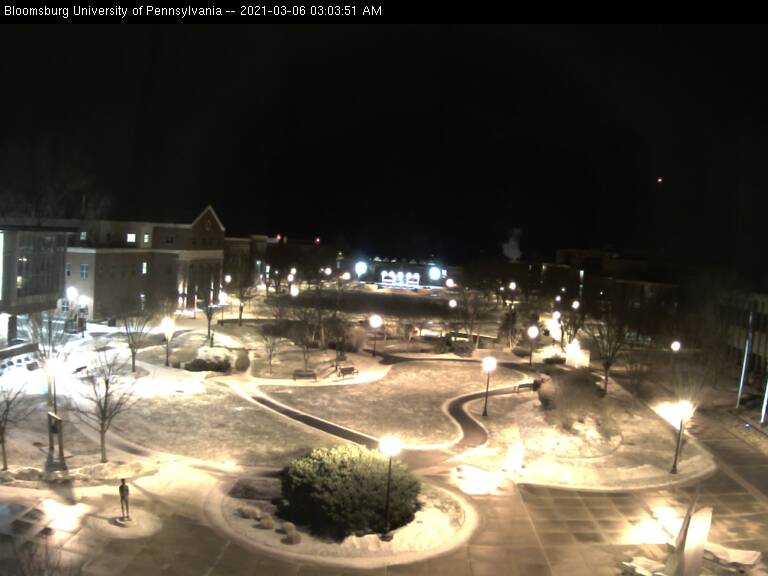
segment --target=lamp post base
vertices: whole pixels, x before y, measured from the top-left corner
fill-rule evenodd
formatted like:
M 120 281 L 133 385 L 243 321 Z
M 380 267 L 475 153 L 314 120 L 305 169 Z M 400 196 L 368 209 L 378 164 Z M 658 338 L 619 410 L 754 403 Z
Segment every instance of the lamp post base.
M 379 535 L 380 540 L 386 542 L 390 542 L 393 538 L 393 534 L 390 530 L 390 532 L 383 533 Z

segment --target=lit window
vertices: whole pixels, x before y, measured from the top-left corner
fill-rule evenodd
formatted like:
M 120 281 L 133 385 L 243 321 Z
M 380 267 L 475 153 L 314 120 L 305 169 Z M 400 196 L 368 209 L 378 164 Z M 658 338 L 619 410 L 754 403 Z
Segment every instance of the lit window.
M 134 233 L 129 233 L 126 235 L 126 239 L 127 243 L 135 243 L 136 241 L 136 234 Z
M 80 267 L 80 278 L 82 279 L 86 279 L 88 278 L 89 266 L 88 264 L 81 264 Z
M 87 231 L 81 231 L 80 234 L 80 240 L 82 241 L 86 241 L 87 239 Z
M 148 264 L 145 260 L 143 263 L 142 261 L 142 274 L 145 275 L 148 273 Z
M 149 233 L 145 233 L 143 237 L 143 241 L 146 245 L 147 244 L 150 242 L 150 235 Z

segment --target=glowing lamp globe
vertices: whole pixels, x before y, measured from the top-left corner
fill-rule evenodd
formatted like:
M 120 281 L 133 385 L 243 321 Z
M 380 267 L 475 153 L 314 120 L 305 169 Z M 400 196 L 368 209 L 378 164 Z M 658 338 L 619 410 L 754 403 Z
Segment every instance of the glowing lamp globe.
M 561 297 L 562 296 L 558 295 L 555 298 L 556 303 L 561 301 Z
M 324 270 L 324 274 L 327 276 L 330 276 L 332 272 L 332 270 L 330 267 L 326 267 Z
M 290 274 L 295 275 L 297 271 L 295 267 L 292 267 L 290 270 Z
M 678 420 L 689 420 L 693 416 L 695 409 L 693 405 L 690 401 L 686 400 L 681 400 L 675 405 L 673 410 L 674 414 Z
M 231 275 L 228 274 L 224 276 L 225 283 L 229 284 L 230 283 L 232 279 Z
M 66 292 L 66 296 L 68 300 L 73 302 L 77 300 L 78 296 L 78 291 L 75 287 L 71 286 L 67 288 Z
M 561 313 L 559 311 L 555 311 L 552 315 L 553 320 L 558 321 L 559 321 L 561 317 Z
M 572 307 L 574 310 L 578 310 L 580 306 L 580 302 L 577 300 L 576 300 L 572 303 Z
M 538 337 L 539 335 L 539 328 L 536 326 L 532 326 L 528 328 L 527 333 L 528 337 L 532 340 Z
M 86 307 L 88 304 L 89 298 L 84 295 L 80 295 L 77 300 L 78 301 L 78 305 L 82 308 Z
M 676 340 L 671 343 L 670 347 L 673 352 L 679 352 L 681 348 L 681 344 L 680 342 Z
M 369 319 L 369 324 L 373 329 L 377 329 L 381 327 L 383 323 L 383 321 L 380 315 L 376 314 L 373 314 Z
M 296 285 L 292 285 L 290 288 L 290 296 L 295 297 L 299 295 L 300 291 L 298 286 Z
M 161 322 L 160 328 L 164 335 L 169 339 L 173 335 L 175 328 L 174 322 L 172 318 L 168 317 L 164 317 Z
M 368 267 L 366 263 L 362 261 L 358 261 L 355 265 L 354 270 L 358 277 L 362 276 L 363 275 L 367 272 Z
M 453 279 L 449 278 L 446 281 L 446 287 L 451 288 L 455 287 L 455 283 Z
M 430 280 L 435 281 L 439 280 L 441 276 L 441 269 L 435 266 L 431 266 L 433 267 L 430 267 L 428 272 Z
M 451 299 L 448 304 L 450 308 L 456 308 L 457 306 L 457 302 L 455 299 Z
M 497 361 L 495 357 L 491 356 L 488 356 L 483 359 L 482 364 L 482 368 L 485 373 L 489 373 L 494 371 L 497 366 Z
M 515 291 L 517 286 L 516 283 L 516 282 L 513 281 L 509 283 L 509 289 Z
M 292 273 L 287 276 L 288 283 L 289 282 L 293 282 L 295 278 L 294 274 Z
M 347 281 L 351 279 L 351 274 L 348 272 L 346 272 L 341 275 L 341 279 Z
M 398 455 L 401 451 L 402 447 L 400 442 L 397 438 L 391 437 L 385 437 L 380 440 L 379 445 L 379 449 L 382 454 L 388 458 L 392 458 Z

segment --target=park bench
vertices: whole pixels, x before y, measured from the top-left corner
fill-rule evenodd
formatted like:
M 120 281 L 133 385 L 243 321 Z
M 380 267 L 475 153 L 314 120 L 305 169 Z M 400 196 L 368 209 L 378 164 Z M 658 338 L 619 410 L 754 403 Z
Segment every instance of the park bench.
M 293 375 L 293 380 L 302 379 L 314 379 L 314 381 L 317 381 L 317 373 L 315 369 L 309 370 L 303 370 L 294 370 Z
M 338 366 L 338 374 L 343 378 L 349 375 L 359 375 L 359 370 L 354 366 Z
M 542 381 L 537 379 L 532 382 L 524 383 L 518 385 L 515 389 L 516 393 L 527 390 L 532 391 L 537 391 L 541 385 Z

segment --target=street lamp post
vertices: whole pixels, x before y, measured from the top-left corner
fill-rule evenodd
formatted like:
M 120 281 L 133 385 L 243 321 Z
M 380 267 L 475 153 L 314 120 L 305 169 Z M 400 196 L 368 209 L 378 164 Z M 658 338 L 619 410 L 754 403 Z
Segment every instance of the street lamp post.
M 392 539 L 392 535 L 390 532 L 390 498 L 391 488 L 392 466 L 392 459 L 400 453 L 401 449 L 400 441 L 393 437 L 383 437 L 379 444 L 379 448 L 382 454 L 389 459 L 388 468 L 387 483 L 385 501 L 385 528 L 383 532 L 380 536 L 381 540 L 388 541 Z
M 538 327 L 534 325 L 528 328 L 527 332 L 530 342 L 530 347 L 529 366 L 532 366 L 532 359 L 535 339 L 539 336 L 539 331 Z
M 383 321 L 380 315 L 374 313 L 369 319 L 369 323 L 370 327 L 374 330 L 373 347 L 372 356 L 375 357 L 376 355 L 376 348 L 377 330 L 383 325 Z
M 175 329 L 174 320 L 170 317 L 165 317 L 161 322 L 161 329 L 165 337 L 166 341 L 166 367 L 170 367 L 169 366 L 170 342 L 174 334 Z
M 680 341 L 676 340 L 670 344 L 670 349 L 672 352 L 672 368 L 673 376 L 676 376 L 677 368 L 677 360 L 678 354 L 681 349 L 681 345 Z
M 675 453 L 672 467 L 670 471 L 671 474 L 678 474 L 678 463 L 682 447 L 685 424 L 692 416 L 694 412 L 694 407 L 691 402 L 687 400 L 683 400 L 678 403 L 676 407 L 677 416 L 679 417 L 680 423 L 677 437 Z
M 48 376 L 50 381 L 53 405 L 53 413 L 58 416 L 57 405 L 56 373 L 61 369 L 61 362 L 56 358 L 50 358 L 47 362 Z
M 492 356 L 488 356 L 483 359 L 482 364 L 482 368 L 486 375 L 486 385 L 484 405 L 482 416 L 487 417 L 488 415 L 487 407 L 488 403 L 489 386 L 490 378 L 491 373 L 496 369 L 497 364 L 497 360 Z

